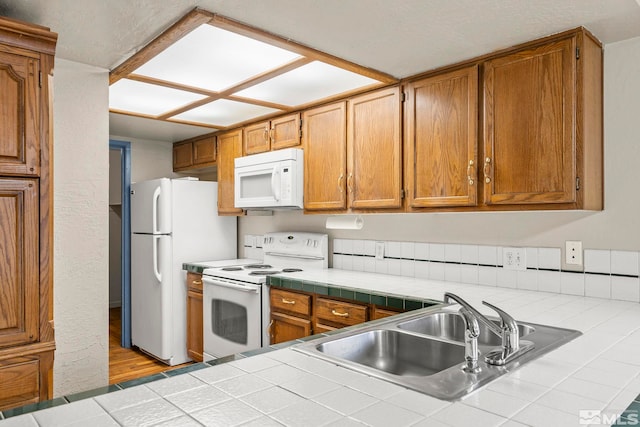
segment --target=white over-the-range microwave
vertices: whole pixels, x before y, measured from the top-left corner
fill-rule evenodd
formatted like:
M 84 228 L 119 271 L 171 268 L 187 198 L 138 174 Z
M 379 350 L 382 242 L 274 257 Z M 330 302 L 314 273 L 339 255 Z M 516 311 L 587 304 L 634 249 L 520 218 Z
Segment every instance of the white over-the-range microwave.
M 235 159 L 235 195 L 234 202 L 236 208 L 251 209 L 303 209 L 303 150 L 290 148 L 251 155 Z

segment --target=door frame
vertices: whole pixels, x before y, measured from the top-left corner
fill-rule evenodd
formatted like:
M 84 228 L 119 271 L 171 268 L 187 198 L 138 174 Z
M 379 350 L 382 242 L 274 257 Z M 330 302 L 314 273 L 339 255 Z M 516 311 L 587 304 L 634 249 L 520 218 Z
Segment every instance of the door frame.
M 130 284 L 131 276 L 131 237 L 130 198 L 131 174 L 131 143 L 128 141 L 122 141 L 109 139 L 109 150 L 119 150 L 121 154 L 121 195 L 122 199 L 121 258 L 121 346 L 125 348 L 131 348 L 131 288 Z

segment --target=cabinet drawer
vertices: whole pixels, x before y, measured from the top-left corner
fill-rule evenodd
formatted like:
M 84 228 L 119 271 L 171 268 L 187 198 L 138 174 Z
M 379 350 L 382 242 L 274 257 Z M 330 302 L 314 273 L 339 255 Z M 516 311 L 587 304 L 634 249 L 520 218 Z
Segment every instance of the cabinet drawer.
M 311 316 L 311 296 L 309 295 L 295 292 L 285 291 L 278 289 L 271 288 L 270 299 L 271 309 L 278 311 L 285 311 L 305 316 Z
M 24 358 L 16 358 L 7 360 L 0 362 L 0 410 L 36 402 L 39 400 L 39 376 L 40 364 L 38 359 Z
M 189 291 L 202 293 L 203 291 L 202 275 L 197 273 L 192 273 L 188 272 L 187 275 L 187 287 Z
M 367 321 L 368 307 L 364 305 L 345 302 L 324 298 L 317 298 L 315 307 L 316 323 L 322 323 L 329 322 L 335 324 L 348 326 L 358 324 Z

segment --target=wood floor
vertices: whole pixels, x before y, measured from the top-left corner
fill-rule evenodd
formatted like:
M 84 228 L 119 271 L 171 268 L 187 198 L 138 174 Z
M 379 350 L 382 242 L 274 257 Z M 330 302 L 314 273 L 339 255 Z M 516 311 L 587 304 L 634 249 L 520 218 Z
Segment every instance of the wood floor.
M 136 349 L 127 349 L 120 346 L 121 334 L 121 313 L 120 308 L 110 308 L 109 313 L 109 384 L 114 384 L 182 367 L 190 364 L 179 365 L 171 367 L 147 355 Z

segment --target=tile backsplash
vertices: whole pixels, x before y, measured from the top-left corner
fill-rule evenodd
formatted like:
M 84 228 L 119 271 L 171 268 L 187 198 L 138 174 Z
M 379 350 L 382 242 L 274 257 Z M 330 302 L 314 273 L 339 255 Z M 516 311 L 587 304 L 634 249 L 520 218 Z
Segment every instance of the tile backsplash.
M 503 247 L 496 246 L 411 242 L 333 239 L 333 268 L 347 270 L 379 273 L 436 280 L 539 291 L 640 302 L 640 253 L 635 251 L 603 250 L 585 249 L 584 254 L 584 271 L 562 271 L 562 252 L 560 248 L 525 247 L 526 270 L 512 270 L 503 268 Z M 376 259 L 376 245 L 384 244 L 384 257 Z

